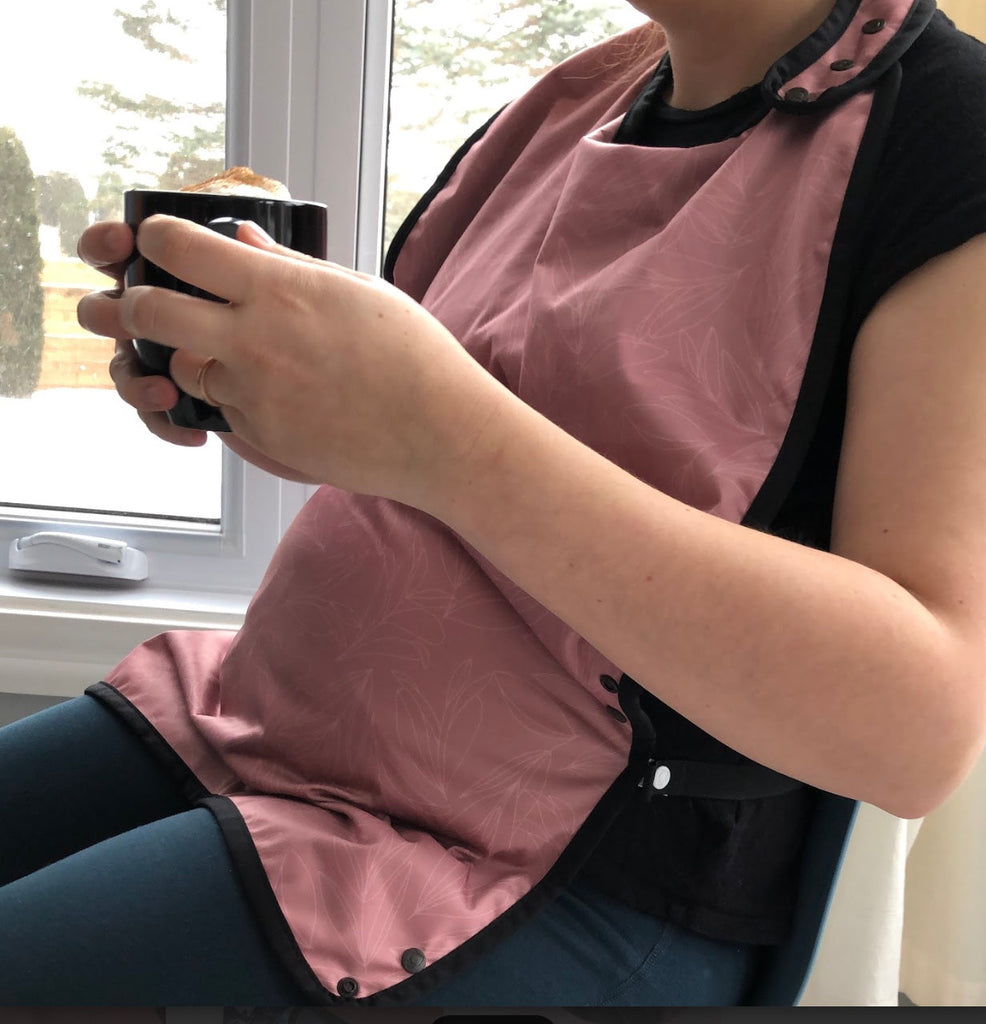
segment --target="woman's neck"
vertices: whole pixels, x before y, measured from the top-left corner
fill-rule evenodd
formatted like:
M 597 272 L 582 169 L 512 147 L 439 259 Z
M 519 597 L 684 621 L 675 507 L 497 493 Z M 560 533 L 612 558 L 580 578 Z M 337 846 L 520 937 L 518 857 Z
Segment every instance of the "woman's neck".
M 674 106 L 685 109 L 705 109 L 760 81 L 773 63 L 819 27 L 833 10 L 836 0 L 630 0 L 633 6 L 660 24 L 666 34 L 674 75 L 673 91 L 667 100 Z

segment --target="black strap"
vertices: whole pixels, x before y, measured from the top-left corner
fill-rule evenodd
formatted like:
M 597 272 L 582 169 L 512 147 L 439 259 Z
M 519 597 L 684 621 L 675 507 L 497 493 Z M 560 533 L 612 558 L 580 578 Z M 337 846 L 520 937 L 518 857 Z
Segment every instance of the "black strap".
M 645 774 L 638 787 L 644 789 L 646 798 L 657 796 L 675 796 L 735 800 L 758 799 L 785 795 L 803 787 L 803 783 L 760 765 L 732 765 L 679 760 L 652 759 Z

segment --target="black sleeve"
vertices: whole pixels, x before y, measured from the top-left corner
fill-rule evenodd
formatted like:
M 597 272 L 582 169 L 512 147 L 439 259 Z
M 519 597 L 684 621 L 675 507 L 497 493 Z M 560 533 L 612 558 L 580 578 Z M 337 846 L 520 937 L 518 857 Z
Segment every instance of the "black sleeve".
M 901 90 L 862 230 L 862 240 L 844 338 L 816 433 L 795 484 L 771 527 L 773 533 L 810 545 L 828 549 L 847 398 L 849 363 L 854 339 L 866 317 L 890 287 L 930 259 L 953 249 L 986 230 L 986 46 L 961 32 L 939 11 L 924 33 L 903 58 Z
M 864 240 L 851 321 L 859 326 L 882 295 L 900 279 L 934 257 L 953 249 L 986 230 L 986 45 L 959 31 L 945 15 L 938 11 L 928 28 L 903 58 L 901 91 L 863 232 Z

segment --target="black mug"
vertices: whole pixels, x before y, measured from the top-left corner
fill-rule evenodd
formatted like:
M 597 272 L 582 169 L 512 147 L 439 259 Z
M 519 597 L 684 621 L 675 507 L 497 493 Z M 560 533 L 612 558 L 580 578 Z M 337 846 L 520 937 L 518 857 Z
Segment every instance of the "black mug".
M 189 220 L 234 238 L 239 224 L 248 220 L 257 224 L 277 242 L 306 255 L 325 260 L 327 247 L 327 211 L 324 204 L 262 197 L 158 190 L 131 190 L 124 193 L 124 219 L 134 232 L 143 220 L 155 214 L 164 214 Z M 202 430 L 229 431 L 229 426 L 219 409 L 178 389 L 179 401 L 166 415 L 174 425 Z M 187 294 L 216 301 L 224 300 L 179 280 L 136 253 L 125 269 L 125 286 L 144 285 L 168 288 Z M 170 360 L 174 349 L 146 339 L 133 339 L 142 370 L 148 375 L 170 376 Z

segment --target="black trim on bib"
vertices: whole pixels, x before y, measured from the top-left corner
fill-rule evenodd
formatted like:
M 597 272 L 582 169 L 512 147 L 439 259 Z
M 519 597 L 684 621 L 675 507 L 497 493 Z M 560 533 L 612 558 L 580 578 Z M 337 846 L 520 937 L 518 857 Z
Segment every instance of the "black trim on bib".
M 185 798 L 194 806 L 209 792 L 185 763 L 138 708 L 108 683 L 104 681 L 85 688 L 85 694 L 93 697 L 119 717 L 145 744 L 152 755 L 177 785 Z
M 539 913 L 574 880 L 611 825 L 628 805 L 639 798 L 638 783 L 643 767 L 638 758 L 631 756 L 629 763 L 600 799 L 549 871 L 530 891 L 474 936 L 420 973 L 374 995 L 356 1001 L 362 1006 L 400 1006 L 416 1002 L 437 988 L 451 981 L 468 966 L 483 956 Z
M 228 796 L 208 796 L 199 801 L 199 805 L 210 812 L 218 824 L 250 906 L 270 946 L 295 983 L 314 1005 L 326 1005 L 330 1003 L 350 1003 L 354 1000 L 334 996 L 325 989 L 303 955 L 280 907 L 248 828 L 239 810 Z
M 640 800 L 639 783 L 647 767 L 647 755 L 653 744 L 653 726 L 632 698 L 623 706 L 634 730 L 627 765 L 607 789 L 547 874 L 520 900 L 462 945 L 407 979 L 366 997 L 337 995 L 324 987 L 304 956 L 281 909 L 248 828 L 234 801 L 229 796 L 212 796 L 142 713 L 124 696 L 104 681 L 85 690 L 116 713 L 148 746 L 182 788 L 192 804 L 209 810 L 216 820 L 249 903 L 273 951 L 311 1005 L 403 1006 L 416 1001 L 457 976 L 462 970 L 543 910 L 575 877 L 616 818 L 633 802 Z
M 767 476 L 743 518 L 742 525 L 764 530 L 770 528 L 796 480 L 817 429 L 825 399 L 842 346 L 841 341 L 848 317 L 849 297 L 856 268 L 859 226 L 864 222 L 865 207 L 885 145 L 902 78 L 901 65 L 895 64 L 879 83 L 851 176 L 833 242 L 827 279 L 813 341 L 792 418 L 777 456 Z
M 653 758 L 644 777 L 638 785 L 644 792 L 645 798 L 694 797 L 735 801 L 739 800 L 760 799 L 782 796 L 804 787 L 804 783 L 754 763 L 737 765 Z
M 461 162 L 476 143 L 480 141 L 505 107 L 501 108 L 465 141 L 454 154 L 429 190 L 420 198 L 398 230 L 388 250 L 385 260 L 383 272 L 384 280 L 392 284 L 397 260 L 409 236 L 434 199 L 446 186 Z

